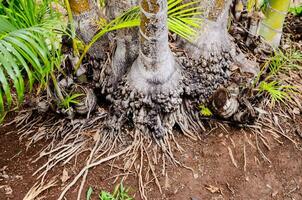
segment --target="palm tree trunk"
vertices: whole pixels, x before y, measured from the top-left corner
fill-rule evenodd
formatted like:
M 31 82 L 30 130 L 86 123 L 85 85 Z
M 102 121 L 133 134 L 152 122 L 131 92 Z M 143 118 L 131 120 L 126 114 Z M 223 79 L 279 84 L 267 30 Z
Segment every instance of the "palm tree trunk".
M 115 43 L 116 45 L 115 51 L 112 58 L 112 76 L 110 79 L 111 84 L 115 84 L 118 82 L 131 66 L 138 56 L 138 28 L 133 28 L 131 29 L 122 29 L 117 32 L 117 34 L 112 43 Z M 137 6 L 137 0 L 129 0 L 125 1 L 117 0 L 106 1 L 106 15 L 110 20 L 114 19 L 122 14 L 126 10 L 134 6 Z
M 260 26 L 259 33 L 268 43 L 272 45 L 273 48 L 277 48 L 279 46 L 281 39 L 283 26 L 286 15 L 290 4 L 290 0 L 269 0 L 268 3 L 267 7 L 265 11 L 265 19 L 261 22 Z
M 76 30 L 79 37 L 86 43 L 87 43 L 91 40 L 95 33 L 97 29 L 96 22 L 92 20 L 98 20 L 98 15 L 97 11 L 90 1 L 91 0 L 69 0 L 70 7 L 75 21 Z
M 216 56 L 220 56 L 222 52 L 229 52 L 233 50 L 231 46 L 229 36 L 227 31 L 227 27 L 228 19 L 229 9 L 231 2 L 230 0 L 204 0 L 201 2 L 201 6 L 205 11 L 202 17 L 203 17 L 205 21 L 202 25 L 201 29 L 198 36 L 193 43 L 193 47 L 191 44 L 187 45 L 188 48 L 193 59 L 200 59 L 200 57 L 207 59 L 213 54 Z
M 68 0 L 70 5 L 71 10 L 73 15 L 75 26 L 77 36 L 85 43 L 89 43 L 95 34 L 98 30 L 98 26 L 97 22 L 98 22 L 101 16 L 101 14 L 98 9 L 98 6 L 91 0 Z M 100 58 L 104 57 L 105 55 L 104 50 L 106 47 L 106 42 L 97 41 L 91 48 L 90 47 L 89 53 L 94 56 Z
M 169 47 L 168 38 L 167 13 L 167 0 L 142 0 L 140 4 L 141 12 L 140 36 L 139 47 L 139 55 L 132 67 L 128 78 L 130 83 L 138 89 L 146 93 L 152 88 L 159 86 L 163 88 L 170 87 L 178 80 L 178 76 L 176 64 Z

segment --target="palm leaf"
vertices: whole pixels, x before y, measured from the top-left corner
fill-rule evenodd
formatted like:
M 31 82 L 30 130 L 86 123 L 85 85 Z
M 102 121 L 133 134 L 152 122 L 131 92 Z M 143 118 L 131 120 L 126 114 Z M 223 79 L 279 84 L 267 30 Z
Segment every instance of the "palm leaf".
M 40 1 L 34 0 L 16 0 L 12 1 L 8 1 L 8 6 L 4 6 L 2 2 L 0 2 L 0 81 L 0 116 L 8 109 L 9 109 L 13 103 L 18 103 L 23 101 L 24 94 L 27 88 L 31 91 L 35 82 L 42 84 L 46 84 L 49 74 L 56 68 L 52 65 L 59 63 L 53 62 L 54 58 L 52 57 L 58 57 L 57 49 L 54 44 L 55 40 L 63 33 L 65 28 L 58 14 L 50 9 L 50 0 L 44 0 Z M 28 80 L 28 85 L 25 84 L 25 79 Z
M 196 1 L 185 3 L 184 4 L 184 0 L 168 0 L 168 24 L 169 30 L 177 34 L 181 37 L 187 40 L 192 40 L 197 34 L 196 29 L 200 28 L 201 24 L 202 24 L 203 20 L 194 16 L 202 14 L 201 9 L 199 5 L 200 1 Z M 93 44 L 100 38 L 107 33 L 113 31 L 125 28 L 129 28 L 136 27 L 140 25 L 140 10 L 139 6 L 134 6 L 136 7 L 131 8 L 127 11 L 104 26 L 103 19 L 102 20 L 102 26 L 100 31 L 94 36 L 90 42 L 85 48 L 75 68 L 76 71 L 79 67 L 84 57 Z

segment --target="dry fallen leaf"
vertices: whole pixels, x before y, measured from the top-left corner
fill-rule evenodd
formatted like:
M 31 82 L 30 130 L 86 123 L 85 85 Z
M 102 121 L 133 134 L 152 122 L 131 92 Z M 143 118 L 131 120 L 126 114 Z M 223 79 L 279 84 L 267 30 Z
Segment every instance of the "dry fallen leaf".
M 220 191 L 221 190 L 217 187 L 210 185 L 206 185 L 205 188 L 212 193 L 219 193 Z
M 13 191 L 11 187 L 8 185 L 2 185 L 1 187 L 0 185 L 0 189 L 3 189 L 6 195 L 12 195 Z
M 61 180 L 64 184 L 70 177 L 68 174 L 68 172 L 64 167 L 63 172 L 63 173 L 60 179 L 61 179 Z
M 165 179 L 164 188 L 166 189 L 170 188 L 171 184 L 170 186 L 170 182 L 167 174 L 166 172 Z

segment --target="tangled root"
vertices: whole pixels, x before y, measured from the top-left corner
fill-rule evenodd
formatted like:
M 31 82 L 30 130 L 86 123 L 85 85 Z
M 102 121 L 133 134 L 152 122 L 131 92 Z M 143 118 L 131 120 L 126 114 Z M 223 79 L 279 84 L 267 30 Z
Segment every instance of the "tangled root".
M 157 138 L 162 138 L 170 132 L 176 124 L 184 133 L 192 138 L 197 139 L 194 135 L 204 129 L 200 121 L 197 108 L 200 103 L 205 104 L 209 102 L 212 95 L 219 87 L 227 85 L 230 75 L 229 64 L 230 66 L 229 58 L 227 53 L 218 58 L 214 56 L 205 61 L 205 59 L 195 60 L 189 59 L 183 51 L 175 53 L 178 57 L 179 72 L 181 77 L 175 87 L 169 88 L 169 90 L 162 90 L 160 86 L 154 86 L 150 92 L 146 93 L 140 91 L 129 84 L 127 74 L 115 85 L 105 81 L 111 79 L 107 77 L 103 83 L 104 89 L 104 93 L 107 94 L 106 99 L 112 103 L 112 110 L 111 114 L 116 118 L 121 127 L 125 126 L 129 123 L 134 127 L 138 129 L 144 134 L 148 134 Z

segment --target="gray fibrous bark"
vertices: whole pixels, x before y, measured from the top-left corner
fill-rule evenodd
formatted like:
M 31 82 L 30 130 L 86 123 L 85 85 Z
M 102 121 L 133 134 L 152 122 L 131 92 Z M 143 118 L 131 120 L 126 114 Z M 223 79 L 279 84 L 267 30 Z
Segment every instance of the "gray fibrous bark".
M 128 82 L 134 87 L 145 94 L 155 92 L 152 90 L 158 90 L 158 85 L 162 91 L 163 90 L 174 88 L 178 81 L 179 77 L 179 73 L 177 69 L 175 60 L 169 47 L 168 38 L 167 15 L 167 0 L 141 0 L 141 23 L 139 31 L 140 32 L 139 55 L 131 68 L 128 78 Z
M 118 16 L 133 6 L 138 5 L 138 1 L 140 0 L 110 0 L 106 1 L 106 16 L 111 20 L 115 19 Z
M 76 31 L 76 35 L 86 44 L 88 44 L 94 36 L 99 29 L 98 22 L 99 21 L 101 17 L 103 17 L 98 7 L 93 0 L 69 0 L 70 5 L 73 15 Z M 103 37 L 102 39 L 96 42 L 89 50 L 89 54 L 94 56 L 95 57 L 100 58 L 104 58 L 106 50 L 106 45 L 107 47 L 108 43 Z
M 226 2 L 230 0 L 213 0 L 211 1 L 207 1 L 209 5 L 205 5 L 205 3 L 202 3 L 202 6 L 206 6 L 206 8 L 210 8 L 207 16 L 201 16 L 204 18 L 204 22 L 201 27 L 201 29 L 197 37 L 193 43 L 194 46 L 188 44 L 188 48 L 193 59 L 198 59 L 202 56 L 203 58 L 208 59 L 211 57 L 216 56 L 221 57 L 223 52 L 230 52 L 230 54 L 234 54 L 235 49 L 232 47 L 230 39 L 227 32 L 228 13 L 229 11 L 228 7 L 230 6 L 228 2 Z M 221 12 L 216 13 L 215 10 L 220 10 Z M 215 2 L 219 1 L 219 3 Z
M 112 77 L 110 78 L 112 83 L 113 84 L 117 83 L 126 72 L 127 70 L 132 64 L 138 55 L 138 32 L 136 27 L 132 29 L 123 29 L 118 31 L 113 41 L 117 45 L 113 53 L 112 62 Z M 137 5 L 138 1 L 136 0 L 111 0 L 106 2 L 106 15 L 111 21 L 120 15 L 125 11 L 130 8 Z
M 179 87 L 181 80 L 180 69 L 177 65 L 169 47 L 168 39 L 167 16 L 167 0 L 143 0 L 140 2 L 141 14 L 141 24 L 139 30 L 139 51 L 138 56 L 129 70 L 118 83 L 116 89 L 111 85 L 107 86 L 107 99 L 111 100 L 114 104 L 115 114 L 122 118 L 131 113 L 133 122 L 137 128 L 143 131 L 149 130 L 157 137 L 162 137 L 168 132 L 162 120 L 167 117 L 176 110 L 181 102 L 180 94 L 182 91 L 182 87 Z
M 229 11 L 232 0 L 212 0 L 210 1 L 204 0 L 200 3 L 202 7 L 206 7 L 207 12 L 201 16 L 204 20 L 204 21 L 197 37 L 193 43 L 186 45 L 186 48 L 193 59 L 197 60 L 201 58 L 205 59 L 211 62 L 214 59 L 221 59 L 221 63 L 228 62 L 232 62 L 229 64 L 237 65 L 243 72 L 247 72 L 256 75 L 259 71 L 257 64 L 254 62 L 247 60 L 242 52 L 238 51 L 229 34 L 228 33 L 228 29 Z

